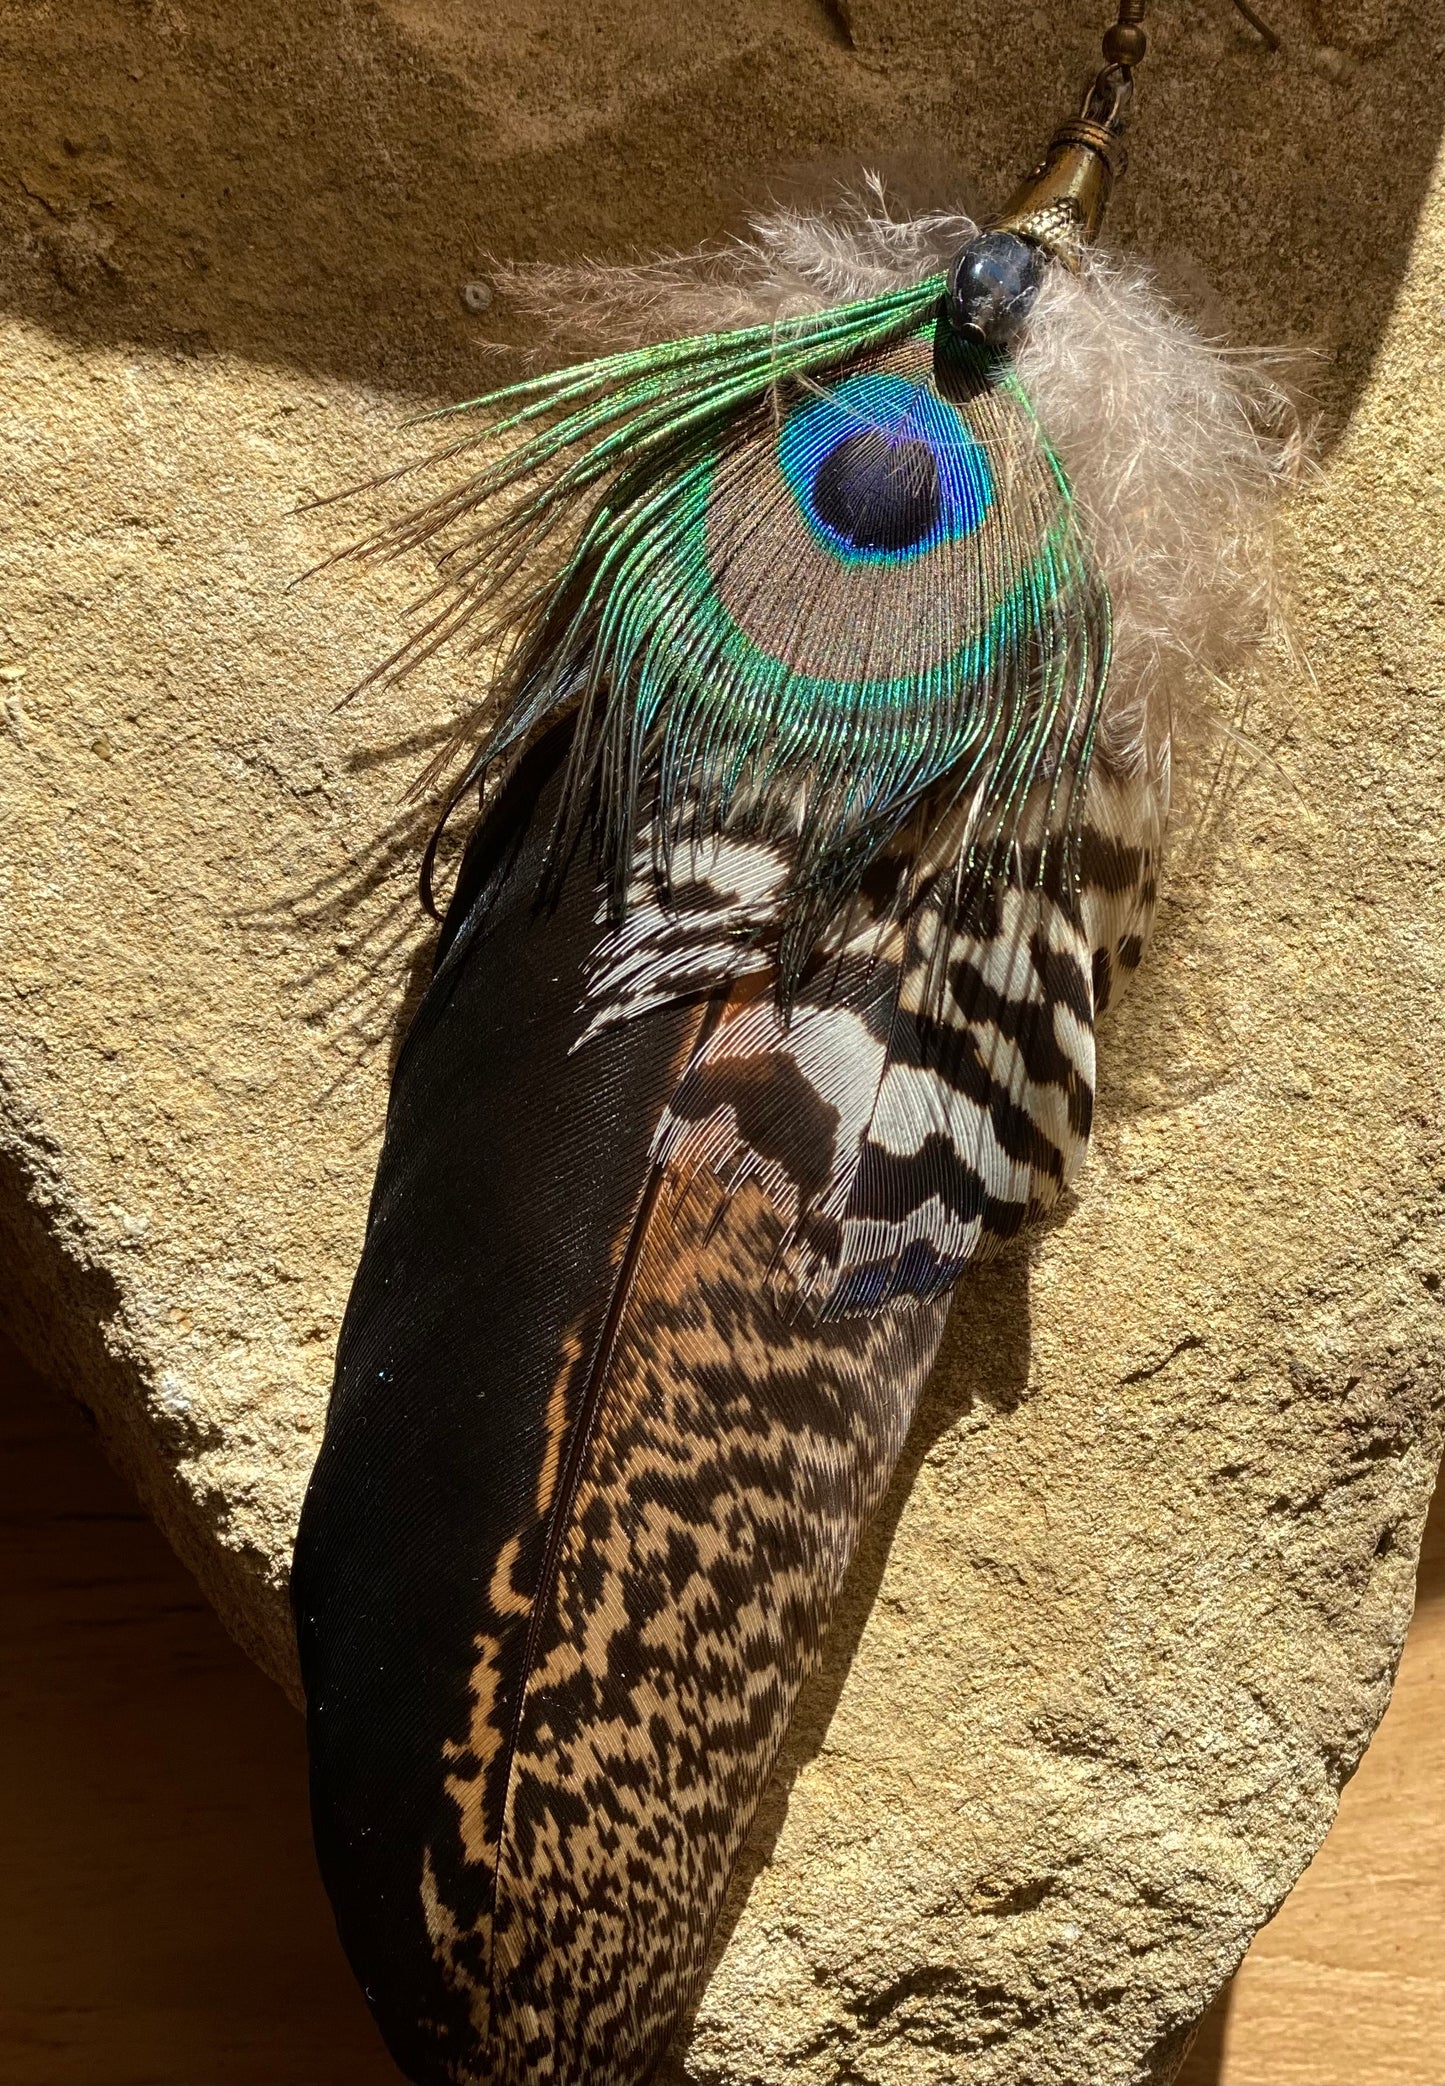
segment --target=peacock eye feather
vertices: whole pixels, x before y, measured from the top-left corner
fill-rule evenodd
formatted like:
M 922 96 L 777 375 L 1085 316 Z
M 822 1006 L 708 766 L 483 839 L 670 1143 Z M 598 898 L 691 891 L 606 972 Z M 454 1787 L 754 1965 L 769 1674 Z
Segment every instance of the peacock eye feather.
M 599 696 L 602 767 L 620 878 L 636 825 L 629 804 L 642 750 L 658 755 L 663 830 L 676 836 L 683 820 L 733 828 L 775 817 L 782 799 L 798 806 L 800 911 L 816 930 L 922 798 L 953 776 L 966 779 L 989 805 L 988 844 L 1004 849 L 1034 774 L 1059 732 L 1083 763 L 1107 661 L 1107 610 L 1077 533 L 1066 485 L 1004 363 L 930 316 L 891 342 L 836 369 L 811 372 L 718 439 L 700 440 L 662 498 L 653 489 L 632 523 L 625 497 L 604 528 L 629 549 L 608 571 L 595 628 L 576 622 Z
M 474 405 L 500 416 L 447 454 L 500 438 L 503 453 L 401 526 L 391 543 L 410 547 L 469 522 L 471 531 L 445 553 L 437 614 L 394 663 L 402 670 L 486 610 L 482 635 L 504 640 L 501 719 L 461 784 L 565 709 L 579 716 L 559 823 L 557 860 L 595 813 L 614 905 L 623 908 L 637 831 L 649 821 L 664 875 L 680 841 L 790 827 L 796 840 L 782 963 L 783 992 L 880 851 L 925 802 L 974 801 L 973 848 L 982 870 L 1005 859 L 1036 780 L 1047 768 L 1062 791 L 1048 846 L 1068 857 L 1108 664 L 1109 608 L 1078 527 L 1067 483 L 1006 357 L 948 323 L 941 276 L 911 288 L 795 321 L 633 351 L 518 385 Z M 513 583 L 560 541 L 544 582 L 527 593 Z

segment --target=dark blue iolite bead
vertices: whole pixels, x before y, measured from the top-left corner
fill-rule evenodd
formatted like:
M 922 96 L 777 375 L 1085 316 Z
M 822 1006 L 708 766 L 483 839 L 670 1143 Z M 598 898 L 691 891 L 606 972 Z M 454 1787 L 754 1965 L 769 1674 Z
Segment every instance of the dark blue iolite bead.
M 981 233 L 961 252 L 948 274 L 946 308 L 949 322 L 962 337 L 999 349 L 1008 349 L 1021 330 L 1041 284 L 1046 257 L 1038 246 L 1012 232 L 992 231 Z

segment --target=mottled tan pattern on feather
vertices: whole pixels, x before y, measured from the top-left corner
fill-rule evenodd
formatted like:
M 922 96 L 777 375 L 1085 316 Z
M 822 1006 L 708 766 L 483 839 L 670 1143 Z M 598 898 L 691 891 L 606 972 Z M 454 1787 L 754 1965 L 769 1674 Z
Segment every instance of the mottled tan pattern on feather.
M 546 2081 L 637 2077 L 688 1999 L 729 1874 L 777 1751 L 799 1684 L 816 1659 L 832 1604 L 862 1526 L 886 1487 L 942 1329 L 945 1307 L 907 1304 L 843 1331 L 779 1316 L 768 1274 L 780 1237 L 779 1219 L 755 1185 L 731 1197 L 703 1180 L 680 1197 L 662 1187 L 615 1341 L 607 1391 L 580 1479 L 513 1763 L 495 1921 L 494 1987 L 497 2058 L 508 2074 Z

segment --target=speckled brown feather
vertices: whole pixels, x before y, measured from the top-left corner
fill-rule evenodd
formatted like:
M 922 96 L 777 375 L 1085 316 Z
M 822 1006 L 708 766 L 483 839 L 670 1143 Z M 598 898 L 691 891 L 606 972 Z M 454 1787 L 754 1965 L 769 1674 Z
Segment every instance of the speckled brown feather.
M 904 1304 L 864 1325 L 820 1327 L 783 1312 L 769 1276 L 782 1226 L 756 1185 L 728 1196 L 715 1181 L 677 1188 L 663 1180 L 650 1200 L 617 1322 L 595 1367 L 604 1375 L 534 1643 L 500 1822 L 492 1812 L 477 1849 L 486 1859 L 501 1824 L 489 1978 L 466 1985 L 489 2076 L 545 2081 L 645 2078 L 693 1990 L 726 1883 L 861 1529 L 888 1481 L 941 1332 L 944 1306 Z M 465 1984 L 467 1936 L 438 1898 L 432 1911 L 439 1946 Z M 447 1784 L 463 1821 L 475 1817 L 472 1781 L 454 1769 Z M 485 1657 L 477 1705 L 491 1697 Z

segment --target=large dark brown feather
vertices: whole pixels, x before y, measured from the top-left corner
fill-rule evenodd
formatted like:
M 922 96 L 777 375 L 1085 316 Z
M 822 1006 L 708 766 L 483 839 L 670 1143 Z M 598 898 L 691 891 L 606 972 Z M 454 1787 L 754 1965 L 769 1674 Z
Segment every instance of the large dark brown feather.
M 364 1254 L 343 1331 L 328 1432 L 304 1512 L 292 1581 L 309 1709 L 317 1845 L 346 1946 L 397 2059 L 414 2079 L 624 2084 L 647 2077 L 697 1980 L 725 1884 L 863 1523 L 886 1485 L 939 1338 L 946 1302 L 906 1299 L 871 1318 L 821 1322 L 790 1306 L 775 1276 L 784 1218 L 756 1180 L 728 1196 L 713 1173 L 670 1169 L 653 1140 L 689 1057 L 728 992 L 756 992 L 750 979 L 583 1036 L 587 961 L 599 936 L 596 871 L 583 850 L 545 908 L 535 896 L 564 754 L 556 736 L 526 763 L 472 847 L 436 977 L 400 1061 Z M 827 1121 L 785 1105 L 773 1125 L 784 1172 L 814 1170 Z

